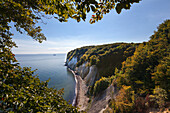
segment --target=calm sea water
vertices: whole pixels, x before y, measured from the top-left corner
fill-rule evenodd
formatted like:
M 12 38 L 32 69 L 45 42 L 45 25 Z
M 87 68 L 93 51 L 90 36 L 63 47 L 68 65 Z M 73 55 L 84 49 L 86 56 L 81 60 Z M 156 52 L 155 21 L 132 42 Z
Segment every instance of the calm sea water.
M 55 56 L 52 54 L 18 54 L 17 53 L 16 58 L 22 67 L 32 67 L 32 70 L 38 69 L 35 73 L 36 75 L 37 73 L 41 81 L 44 81 L 49 79 L 50 77 L 50 81 L 48 87 L 54 87 L 58 89 L 64 88 L 64 94 L 63 96 L 66 101 L 70 100 L 70 104 L 72 102 L 75 95 L 75 81 L 74 76 L 71 72 L 67 70 L 66 66 L 64 66 L 65 58 L 66 60 L 66 55 L 64 54 L 56 54 L 56 56 Z

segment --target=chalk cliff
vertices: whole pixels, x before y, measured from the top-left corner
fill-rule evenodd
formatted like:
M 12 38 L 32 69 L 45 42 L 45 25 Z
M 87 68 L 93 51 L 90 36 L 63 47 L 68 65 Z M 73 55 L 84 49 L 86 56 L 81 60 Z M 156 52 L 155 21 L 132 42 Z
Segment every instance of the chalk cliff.
M 77 57 L 73 57 L 69 62 L 69 59 L 66 60 L 66 64 L 68 68 L 72 69 L 77 75 L 81 76 L 81 77 L 85 82 L 87 86 L 92 86 L 99 77 L 98 69 L 97 69 L 96 65 L 88 66 L 88 63 L 90 62 L 86 62 L 81 65 L 77 67 L 76 66 L 77 61 Z

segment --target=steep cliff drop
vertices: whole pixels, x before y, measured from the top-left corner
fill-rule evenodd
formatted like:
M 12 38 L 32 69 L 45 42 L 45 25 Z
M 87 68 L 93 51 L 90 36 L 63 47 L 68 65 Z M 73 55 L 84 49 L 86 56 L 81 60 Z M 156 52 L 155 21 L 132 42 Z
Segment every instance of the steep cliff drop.
M 123 61 L 134 53 L 135 49 L 138 44 L 120 43 L 116 43 L 112 44 L 109 44 L 97 46 L 88 46 L 80 48 L 75 49 L 71 51 L 67 54 L 66 65 L 74 75 L 77 82 L 76 85 L 76 93 L 75 91 L 76 96 L 73 102 L 73 105 L 80 108 L 80 111 L 85 111 L 89 113 L 95 113 L 102 112 L 108 105 L 109 100 L 113 98 L 114 98 L 117 93 L 114 86 L 113 87 L 111 83 L 108 84 L 110 84 L 106 89 L 102 89 L 101 92 L 94 96 L 94 89 L 93 89 L 96 82 L 97 81 L 103 76 L 108 77 L 113 75 L 114 73 L 115 68 L 120 68 Z
M 87 111 L 87 107 L 89 106 L 89 98 L 87 96 L 88 86 L 94 84 L 95 76 L 96 74 L 97 76 L 97 70 L 95 66 L 93 66 L 89 67 L 85 66 L 85 63 L 82 65 L 78 67 L 76 67 L 77 59 L 77 58 L 73 57 L 75 58 L 72 58 L 69 62 L 67 58 L 66 65 L 68 68 L 74 75 L 76 83 L 75 91 L 75 95 L 76 95 L 73 101 L 72 105 L 73 105 L 79 108 L 80 111 Z
M 89 63 L 87 62 L 84 63 L 78 67 L 76 67 L 77 59 L 77 57 L 73 57 L 69 62 L 69 59 L 67 59 L 66 64 L 67 67 L 74 71 L 75 74 L 79 76 L 84 80 L 86 85 L 88 86 L 92 86 L 99 77 L 98 69 L 97 69 L 96 65 L 89 66 L 85 66 Z
M 73 102 L 73 105 L 79 108 L 80 111 L 85 111 L 89 113 L 93 113 L 102 112 L 108 105 L 108 101 L 113 97 L 114 97 L 112 92 L 114 89 L 114 87 L 112 85 L 109 87 L 99 95 L 91 100 L 91 102 L 87 96 L 88 87 L 91 85 L 93 85 L 98 74 L 97 67 L 95 65 L 91 66 L 90 67 L 86 66 L 87 62 L 78 67 L 75 66 L 77 61 L 77 58 L 73 58 L 73 60 L 70 60 L 70 62 L 67 60 L 66 64 L 69 70 L 74 74 L 76 82 L 75 92 L 76 96 Z M 74 70 L 76 71 L 73 71 Z

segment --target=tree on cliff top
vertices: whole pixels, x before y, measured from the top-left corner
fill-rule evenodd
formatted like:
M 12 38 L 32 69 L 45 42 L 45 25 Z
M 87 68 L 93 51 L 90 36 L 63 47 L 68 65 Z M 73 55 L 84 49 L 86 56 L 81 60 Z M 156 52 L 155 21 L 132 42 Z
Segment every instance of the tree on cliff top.
M 99 20 L 103 19 L 103 14 L 109 13 L 110 10 L 116 8 L 117 13 L 120 13 L 122 9 L 129 9 L 132 4 L 141 0 L 102 0 L 98 1 L 94 0 L 1 0 L 0 3 L 0 76 L 0 111 L 2 110 L 6 112 L 12 111 L 15 112 L 39 112 L 37 111 L 44 112 L 78 112 L 77 109 L 68 104 L 62 97 L 62 91 L 58 91 L 54 89 L 47 87 L 47 81 L 41 82 L 36 76 L 32 76 L 33 72 L 30 68 L 21 68 L 17 62 L 14 55 L 11 50 L 12 46 L 13 47 L 17 45 L 11 40 L 13 35 L 10 31 L 12 27 L 16 28 L 16 30 L 22 34 L 24 31 L 28 35 L 32 37 L 32 38 L 41 42 L 46 39 L 40 27 L 40 26 L 35 25 L 44 18 L 54 17 L 61 22 L 66 22 L 70 18 L 77 20 L 78 23 L 81 19 L 85 21 L 86 19 L 86 14 L 90 12 L 90 11 L 94 13 L 91 18 L 89 22 L 94 23 Z M 10 23 L 14 23 L 13 27 Z

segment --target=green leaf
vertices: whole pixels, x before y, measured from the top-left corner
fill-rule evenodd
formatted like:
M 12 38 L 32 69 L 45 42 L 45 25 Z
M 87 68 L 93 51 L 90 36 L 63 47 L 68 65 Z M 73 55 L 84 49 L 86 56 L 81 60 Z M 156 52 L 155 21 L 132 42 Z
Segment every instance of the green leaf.
M 116 10 L 118 14 L 120 14 L 122 9 L 122 7 L 120 3 L 119 2 L 116 6 Z
M 80 22 L 80 17 L 77 17 L 77 22 Z
M 96 10 L 94 6 L 92 5 L 91 4 L 91 8 L 94 13 Z

